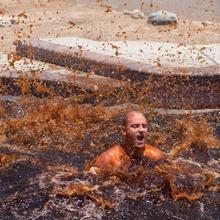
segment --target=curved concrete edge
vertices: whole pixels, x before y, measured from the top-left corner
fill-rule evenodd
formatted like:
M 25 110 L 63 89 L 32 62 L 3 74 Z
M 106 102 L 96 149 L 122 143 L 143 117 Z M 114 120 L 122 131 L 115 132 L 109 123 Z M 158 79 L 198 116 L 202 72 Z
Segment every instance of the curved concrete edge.
M 175 130 L 176 123 L 180 120 L 198 121 L 202 119 L 205 119 L 210 125 L 211 126 L 216 129 L 216 133 L 219 132 L 220 124 L 220 108 L 218 109 L 199 109 L 195 110 L 187 109 L 182 110 L 170 109 L 152 109 L 145 106 L 142 106 L 130 103 L 123 103 L 125 104 L 108 107 L 108 111 L 112 113 L 120 116 L 122 120 L 122 118 L 125 112 L 129 109 L 133 109 L 138 110 L 144 113 L 149 123 L 149 127 L 150 131 L 151 129 L 156 126 L 158 130 L 159 129 L 163 130 L 167 125 L 170 126 L 170 122 Z
M 147 94 L 142 99 L 144 102 L 149 103 L 156 107 L 163 108 L 177 109 L 186 108 L 193 109 L 216 108 L 220 108 L 220 66 L 213 66 L 198 68 L 180 68 L 174 67 L 170 68 L 154 66 L 123 59 L 119 59 L 114 56 L 109 56 L 87 51 L 84 51 L 79 48 L 70 48 L 70 47 L 35 39 L 26 42 L 16 41 L 16 52 L 18 55 L 71 68 L 77 70 L 88 72 L 93 72 L 99 75 L 120 79 L 127 80 L 133 83 L 134 87 L 140 88 L 140 84 L 137 87 L 137 83 L 143 83 L 147 89 Z
M 140 62 L 129 60 L 115 56 L 106 55 L 88 51 L 87 50 L 83 50 L 78 47 L 71 47 L 50 42 L 36 39 L 25 41 L 17 41 L 13 43 L 16 45 L 16 52 L 18 55 L 58 65 L 81 70 L 83 69 L 88 72 L 93 71 L 100 75 L 105 75 L 110 76 L 114 78 L 123 78 L 122 74 L 126 72 L 125 78 L 135 81 L 140 81 L 144 77 L 140 77 L 144 74 L 146 79 L 148 73 L 158 75 L 173 77 L 174 76 L 183 77 L 187 77 L 214 76 L 220 76 L 220 66 L 215 65 L 204 67 L 168 67 L 164 66 L 162 67 Z M 128 73 L 130 72 L 134 73 L 131 75 Z M 47 56 L 49 55 L 55 55 L 53 56 Z M 88 66 L 84 66 L 87 64 Z
M 196 109 L 198 110 L 185 109 L 181 110 L 171 109 L 148 108 L 147 106 L 140 105 L 129 103 L 124 103 L 124 104 L 109 106 L 103 106 L 105 109 L 107 111 L 114 114 L 123 114 L 129 109 L 135 109 L 145 113 L 147 117 L 158 119 L 170 119 L 193 118 L 206 118 L 207 121 L 218 123 L 220 122 L 220 108 L 218 109 Z M 25 110 L 19 102 L 19 101 L 23 100 L 21 96 L 8 96 L 0 95 L 0 106 L 6 109 L 8 114 L 12 115 L 9 117 L 20 117 L 24 116 L 25 112 Z M 27 97 L 31 101 L 35 102 L 36 100 L 40 99 L 36 97 L 33 100 L 33 97 Z M 80 105 L 84 106 L 82 105 L 87 105 L 90 103 L 86 103 Z
M 108 99 L 109 96 L 117 94 L 119 91 L 128 86 L 126 82 L 106 77 L 95 75 L 90 75 L 81 72 L 75 73 L 64 68 L 60 68 L 41 70 L 28 71 L 24 72 L 18 71 L 16 69 L 12 70 L 0 70 L 0 94 L 3 95 L 14 96 L 31 95 L 39 97 L 45 97 L 58 96 L 67 97 L 80 95 L 86 94 L 92 99 L 92 103 L 96 101 L 96 96 L 99 97 L 101 93 L 102 98 Z M 89 104 L 89 99 L 87 101 Z
M 136 109 L 143 110 L 144 108 L 144 112 L 147 114 L 151 113 L 152 114 L 169 115 L 174 116 L 185 115 L 189 115 L 196 116 L 208 114 L 217 114 L 220 118 L 220 108 L 216 109 L 180 109 L 173 109 L 155 108 L 148 108 L 137 104 L 129 103 L 124 103 L 124 104 L 112 106 L 108 107 L 109 111 L 124 111 L 124 112 L 128 109 Z

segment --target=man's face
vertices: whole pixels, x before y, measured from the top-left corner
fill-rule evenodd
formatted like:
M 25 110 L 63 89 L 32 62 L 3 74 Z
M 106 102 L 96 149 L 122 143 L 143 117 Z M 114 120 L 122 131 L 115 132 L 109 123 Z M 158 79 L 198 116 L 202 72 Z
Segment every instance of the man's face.
M 131 112 L 133 113 L 129 113 L 127 117 L 127 127 L 124 128 L 123 134 L 125 138 L 126 143 L 132 146 L 133 147 L 139 148 L 143 148 L 145 144 L 145 140 L 147 133 L 147 125 L 146 118 L 141 113 L 135 112 Z

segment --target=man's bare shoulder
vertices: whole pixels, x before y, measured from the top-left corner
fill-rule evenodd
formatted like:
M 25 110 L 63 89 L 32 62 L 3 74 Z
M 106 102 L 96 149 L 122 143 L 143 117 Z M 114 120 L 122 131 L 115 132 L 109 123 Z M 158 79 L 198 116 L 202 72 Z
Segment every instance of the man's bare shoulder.
M 96 157 L 95 161 L 94 166 L 99 168 L 114 167 L 120 167 L 124 164 L 129 161 L 129 157 L 128 156 L 125 152 L 123 148 L 119 145 L 115 145 L 99 155 L 99 156 Z
M 162 152 L 159 148 L 146 144 L 145 145 L 144 156 L 145 156 L 151 159 L 158 160 L 163 159 L 164 157 L 164 155 L 163 150 Z

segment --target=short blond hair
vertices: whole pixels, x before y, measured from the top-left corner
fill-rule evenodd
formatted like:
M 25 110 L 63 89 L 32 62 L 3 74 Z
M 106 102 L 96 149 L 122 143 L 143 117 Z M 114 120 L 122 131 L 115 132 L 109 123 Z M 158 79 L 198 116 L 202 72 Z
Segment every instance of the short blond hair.
M 143 115 L 145 119 L 146 119 L 146 118 L 145 114 L 138 110 L 130 109 L 128 110 L 127 110 L 123 116 L 122 121 L 122 126 L 125 127 L 127 126 L 128 121 L 128 117 L 129 115 L 134 113 L 135 114 L 139 114 Z

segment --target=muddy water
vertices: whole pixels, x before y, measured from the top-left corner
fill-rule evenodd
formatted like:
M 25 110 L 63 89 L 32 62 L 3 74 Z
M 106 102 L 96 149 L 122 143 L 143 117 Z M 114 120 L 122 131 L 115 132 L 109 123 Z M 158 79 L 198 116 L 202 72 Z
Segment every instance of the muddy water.
M 113 110 L 105 106 L 100 102 L 94 106 L 86 104 L 79 105 L 79 99 L 75 98 L 64 99 L 59 97 L 40 99 L 26 96 L 15 101 L 8 112 L 9 105 L 1 105 L 1 137 L 0 160 L 0 176 L 1 190 L 0 213 L 1 219 L 162 219 L 219 219 L 220 203 L 220 170 L 219 159 L 220 155 L 219 144 L 219 118 L 195 117 L 189 115 L 182 117 L 171 117 L 148 114 L 149 124 L 149 138 L 148 142 L 159 147 L 169 154 L 167 159 L 158 164 L 148 160 L 141 166 L 133 165 L 128 172 L 121 173 L 95 174 L 88 171 L 84 164 L 91 160 L 100 152 L 121 141 L 120 129 L 121 119 L 124 109 Z M 142 105 L 143 110 L 147 107 Z
M 108 0 L 98 1 L 94 3 L 96 1 L 88 0 L 78 0 L 75 2 L 84 3 L 88 3 L 97 4 L 97 2 L 101 4 L 107 4 L 118 10 L 122 10 L 127 9 L 131 10 L 138 9 L 142 10 L 143 12 L 147 14 L 158 10 L 164 10 L 171 11 L 177 13 L 178 16 L 184 19 L 204 21 L 208 20 L 211 21 L 216 22 L 220 22 L 219 14 L 220 12 L 220 1 L 216 0 L 196 0 L 192 1 L 188 0 L 146 0 L 134 0 L 130 1 L 124 0 L 116 1 L 118 0 Z

